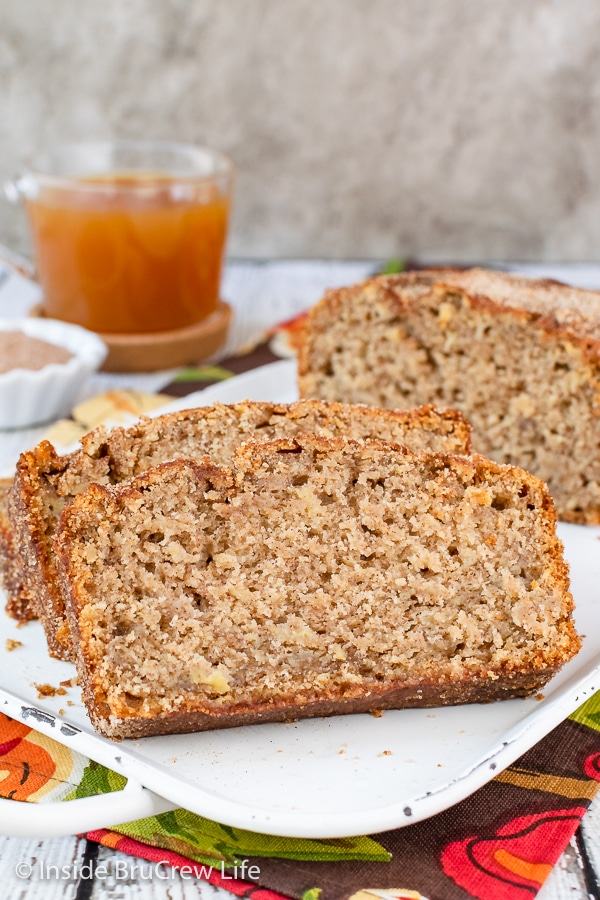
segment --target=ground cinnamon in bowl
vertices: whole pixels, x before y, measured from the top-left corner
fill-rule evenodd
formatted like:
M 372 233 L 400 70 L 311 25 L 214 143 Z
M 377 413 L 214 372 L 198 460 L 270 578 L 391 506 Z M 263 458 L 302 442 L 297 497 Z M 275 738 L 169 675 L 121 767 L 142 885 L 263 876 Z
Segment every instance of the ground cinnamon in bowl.
M 17 368 L 33 370 L 39 370 L 50 364 L 65 364 L 74 356 L 66 348 L 28 335 L 20 331 L 0 331 L 0 374 L 5 373 Z
M 69 415 L 86 379 L 100 368 L 107 355 L 107 348 L 100 337 L 78 326 L 55 320 L 27 317 L 20 319 L 0 318 L 0 430 L 30 427 Z

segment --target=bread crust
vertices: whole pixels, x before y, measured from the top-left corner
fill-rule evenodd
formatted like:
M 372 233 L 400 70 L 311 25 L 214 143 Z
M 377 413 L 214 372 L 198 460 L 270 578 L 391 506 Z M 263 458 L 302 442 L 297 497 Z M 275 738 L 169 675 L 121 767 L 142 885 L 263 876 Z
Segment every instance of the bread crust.
M 178 711 L 156 718 L 125 719 L 105 711 L 101 704 L 88 703 L 88 710 L 93 726 L 105 736 L 117 740 L 186 733 L 278 722 L 291 722 L 307 718 L 332 716 L 415 708 L 429 708 L 474 703 L 485 703 L 530 696 L 540 690 L 561 668 L 557 666 L 536 673 L 515 671 L 490 670 L 478 677 L 474 677 L 459 683 L 440 682 L 396 683 L 383 687 L 378 683 L 365 685 L 359 695 L 358 690 L 345 696 L 316 697 L 298 695 L 277 703 L 256 705 L 252 710 L 247 707 L 224 707 L 218 711 L 200 710 Z
M 15 550 L 15 561 L 21 573 L 21 584 L 19 604 L 25 618 L 39 618 L 44 628 L 50 654 L 58 658 L 70 658 L 64 652 L 63 636 L 58 611 L 61 607 L 62 597 L 56 577 L 51 544 L 52 534 L 48 535 L 49 522 L 47 493 L 49 476 L 62 472 L 68 464 L 67 459 L 59 457 L 51 444 L 45 440 L 33 450 L 23 453 L 19 459 L 8 501 L 9 518 Z
M 311 372 L 311 346 L 308 337 L 325 323 L 336 320 L 342 308 L 367 291 L 371 292 L 376 302 L 388 302 L 400 315 L 408 312 L 425 296 L 453 289 L 466 297 L 473 308 L 499 315 L 508 314 L 551 336 L 570 340 L 580 347 L 586 359 L 595 364 L 600 364 L 600 295 L 597 291 L 575 288 L 552 279 L 531 279 L 497 271 L 478 269 L 439 268 L 413 271 L 391 276 L 376 276 L 364 282 L 349 287 L 330 289 L 310 311 L 303 325 L 302 338 L 299 342 L 298 371 L 300 380 Z
M 0 479 L 0 584 L 7 595 L 7 601 L 5 609 L 8 615 L 21 623 L 25 622 L 34 617 L 31 605 L 25 591 L 19 557 L 15 543 L 13 531 L 8 515 L 8 496 L 12 486 L 12 479 Z

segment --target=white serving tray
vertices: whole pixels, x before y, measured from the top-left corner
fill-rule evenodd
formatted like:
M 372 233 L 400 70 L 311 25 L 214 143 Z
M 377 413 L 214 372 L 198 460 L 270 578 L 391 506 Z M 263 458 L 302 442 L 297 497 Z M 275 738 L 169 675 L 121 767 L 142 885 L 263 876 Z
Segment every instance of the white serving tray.
M 367 714 L 114 742 L 94 732 L 76 689 L 69 689 L 67 697 L 38 699 L 34 683 L 57 685 L 75 674 L 73 665 L 48 658 L 39 623 L 31 623 L 19 630 L 13 621 L 0 614 L 0 710 L 136 781 L 128 819 L 170 807 L 162 799 L 232 826 L 288 837 L 342 837 L 403 827 L 437 813 L 465 798 L 531 747 L 600 687 L 600 528 L 560 524 L 559 531 L 571 566 L 572 589 L 577 604 L 576 623 L 584 638 L 582 651 L 547 686 L 542 699 L 510 700 L 485 705 L 385 712 L 380 719 Z M 169 404 L 168 410 L 216 402 L 234 402 L 242 399 L 289 401 L 295 399 L 295 363 L 287 360 L 263 367 Z M 5 638 L 19 639 L 24 645 L 9 654 L 5 652 Z M 94 827 L 116 823 L 104 807 Z M 64 808 L 81 802 L 52 805 L 59 817 Z M 64 821 L 76 830 L 65 808 Z M 151 791 L 136 790 L 142 784 Z

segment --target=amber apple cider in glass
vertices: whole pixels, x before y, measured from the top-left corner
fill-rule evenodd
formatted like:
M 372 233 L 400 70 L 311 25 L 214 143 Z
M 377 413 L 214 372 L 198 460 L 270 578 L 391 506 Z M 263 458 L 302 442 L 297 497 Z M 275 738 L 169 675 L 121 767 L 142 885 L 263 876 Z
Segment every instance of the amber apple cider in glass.
M 181 180 L 159 173 L 114 173 L 75 178 L 68 188 L 45 185 L 36 197 L 26 200 L 38 274 L 44 293 L 44 315 L 65 320 L 102 333 L 136 333 L 178 329 L 198 323 L 216 309 L 230 208 L 230 195 L 210 180 Z

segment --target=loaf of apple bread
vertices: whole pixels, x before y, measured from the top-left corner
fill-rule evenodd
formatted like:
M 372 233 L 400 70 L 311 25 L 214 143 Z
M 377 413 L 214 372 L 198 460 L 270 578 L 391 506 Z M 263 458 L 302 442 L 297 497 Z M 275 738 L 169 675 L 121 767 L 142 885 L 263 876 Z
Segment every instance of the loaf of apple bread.
M 572 288 L 554 281 L 534 280 L 475 268 L 469 271 L 429 270 L 375 278 L 354 287 L 331 291 L 311 310 L 306 323 L 299 357 L 299 385 L 301 396 L 350 403 L 367 403 L 390 408 L 432 403 L 462 410 L 473 426 L 473 449 L 500 462 L 521 466 L 547 482 L 561 518 L 569 522 L 600 523 L 600 293 Z

